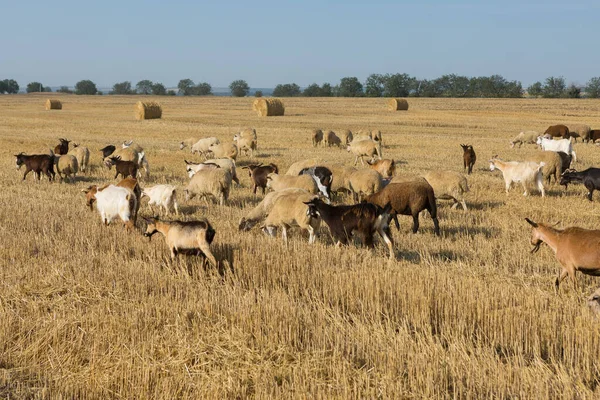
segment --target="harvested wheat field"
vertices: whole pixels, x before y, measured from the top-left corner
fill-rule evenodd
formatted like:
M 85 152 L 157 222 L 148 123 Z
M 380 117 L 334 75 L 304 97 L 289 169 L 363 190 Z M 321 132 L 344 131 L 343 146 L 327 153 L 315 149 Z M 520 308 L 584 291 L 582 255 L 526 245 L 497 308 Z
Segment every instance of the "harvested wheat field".
M 523 160 L 539 151 L 532 144 L 510 150 L 508 141 L 522 130 L 543 131 L 552 124 L 584 123 L 600 129 L 600 100 L 545 100 L 411 99 L 408 113 L 391 113 L 381 106 L 381 99 L 321 99 L 285 98 L 286 115 L 275 119 L 261 118 L 252 111 L 252 98 L 205 97 L 201 98 L 164 97 L 157 99 L 168 112 L 160 120 L 136 121 L 131 118 L 131 104 L 140 99 L 134 96 L 63 96 L 70 106 L 59 113 L 43 112 L 41 95 L 0 96 L 0 184 L 1 281 L 0 304 L 0 398 L 344 398 L 598 398 L 600 394 L 600 323 L 587 308 L 586 299 L 600 284 L 600 279 L 577 273 L 577 289 L 567 278 L 556 295 L 553 283 L 561 268 L 547 245 L 531 255 L 531 228 L 523 219 L 596 229 L 600 222 L 600 197 L 588 202 L 583 185 L 547 185 L 544 199 L 536 192 L 525 198 L 517 185 L 506 196 L 501 172 L 490 172 L 488 160 L 495 154 L 506 160 Z M 396 260 L 389 261 L 385 245 L 377 239 L 375 250 L 352 246 L 335 248 L 324 223 L 315 244 L 309 246 L 306 234 L 291 230 L 288 243 L 264 235 L 257 226 L 251 232 L 238 232 L 238 221 L 263 198 L 254 195 L 245 166 L 251 162 L 276 163 L 283 174 L 297 160 L 316 158 L 352 165 L 355 157 L 343 149 L 312 146 L 311 131 L 315 130 L 382 130 L 384 142 L 383 157 L 396 159 L 398 176 L 416 176 L 437 168 L 463 172 L 462 144 L 473 144 L 477 157 L 466 198 L 468 212 L 452 208 L 449 201 L 437 201 L 441 236 L 435 237 L 431 218 L 423 212 L 419 233 L 411 234 L 412 218 L 399 215 L 400 231 L 392 227 Z M 152 173 L 139 181 L 142 187 L 168 183 L 177 186 L 182 220 L 207 218 L 217 232 L 212 248 L 220 267 L 204 266 L 199 256 L 182 255 L 172 262 L 163 236 L 144 237 L 145 223 L 139 218 L 136 233 L 127 233 L 119 221 L 104 227 L 97 212 L 88 210 L 82 190 L 93 184 L 117 183 L 113 172 L 102 166 L 100 148 L 132 139 L 143 147 Z M 197 199 L 186 201 L 182 191 L 188 181 L 184 160 L 201 161 L 178 146 L 181 140 L 214 136 L 227 144 L 245 126 L 257 128 L 258 149 L 253 160 L 240 154 L 237 161 L 241 187 L 233 186 L 226 206 Z M 76 183 L 35 182 L 32 173 L 22 182 L 23 170 L 15 171 L 15 153 L 44 153 L 57 144 L 60 137 L 90 148 L 91 172 L 79 174 Z M 599 147 L 579 142 L 575 146 L 578 170 L 600 165 Z M 145 198 L 139 215 L 151 217 Z M 351 196 L 340 196 L 335 202 L 351 203 Z

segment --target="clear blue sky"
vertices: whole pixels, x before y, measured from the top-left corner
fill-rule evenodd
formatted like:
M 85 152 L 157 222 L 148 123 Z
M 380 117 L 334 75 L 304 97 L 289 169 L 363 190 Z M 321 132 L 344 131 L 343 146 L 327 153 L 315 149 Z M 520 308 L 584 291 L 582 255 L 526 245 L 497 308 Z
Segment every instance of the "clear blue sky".
M 95 1 L 19 1 L 1 0 L 0 47 L 0 78 L 14 78 L 23 88 L 29 81 L 39 81 L 49 86 L 72 85 L 82 79 L 91 79 L 100 87 L 111 87 L 115 82 L 148 79 L 173 87 L 183 78 L 209 83 L 214 87 L 225 87 L 234 79 L 244 79 L 253 87 L 272 87 L 279 83 L 295 82 L 302 87 L 314 82 L 336 84 L 343 76 L 357 76 L 362 82 L 371 73 L 403 73 L 429 79 L 452 73 L 470 76 L 499 74 L 510 80 L 521 80 L 525 86 L 549 76 L 564 76 L 567 82 L 585 83 L 589 78 L 600 75 L 600 54 L 598 50 L 600 1 L 554 0 L 525 3 L 515 0 L 493 1 L 331 1 L 225 1 L 221 2 L 113 0 Z

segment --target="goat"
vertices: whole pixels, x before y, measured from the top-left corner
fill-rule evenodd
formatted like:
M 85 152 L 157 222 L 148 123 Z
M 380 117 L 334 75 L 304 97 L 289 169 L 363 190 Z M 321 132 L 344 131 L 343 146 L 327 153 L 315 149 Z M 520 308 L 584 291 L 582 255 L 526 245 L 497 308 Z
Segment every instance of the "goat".
M 103 159 L 107 158 L 115 152 L 116 148 L 114 145 L 108 145 L 98 151 L 101 151 L 103 155 Z
M 179 215 L 178 205 L 176 195 L 176 187 L 171 185 L 161 185 L 163 184 L 145 188 L 142 193 L 142 197 L 146 195 L 149 199 L 148 206 L 151 212 L 153 212 L 152 207 L 153 204 L 159 206 L 159 211 L 162 206 L 167 214 L 172 210 L 178 215 Z
M 531 240 L 531 244 L 534 246 L 530 253 L 534 253 L 538 251 L 542 243 L 546 243 L 554 252 L 557 259 L 563 267 L 555 282 L 555 289 L 558 291 L 560 283 L 568 274 L 576 289 L 577 284 L 575 272 L 579 271 L 587 275 L 600 276 L 600 230 L 592 230 L 576 227 L 569 227 L 565 229 L 556 229 L 546 224 L 534 222 L 528 218 L 524 219 L 533 227 Z
M 138 167 L 138 163 L 131 161 L 125 161 L 121 160 L 119 156 L 114 157 L 109 157 L 107 165 L 110 169 L 114 164 L 116 169 L 115 180 L 120 173 L 123 179 L 129 176 L 133 178 L 137 178 Z
M 64 155 L 68 153 L 69 149 L 69 143 L 72 142 L 63 138 L 59 138 L 60 143 L 54 148 L 54 153 L 58 155 Z
M 467 145 L 461 144 L 461 146 L 463 150 L 463 162 L 464 168 L 462 169 L 467 169 L 468 171 L 468 175 L 472 174 L 472 170 L 476 160 L 476 155 L 475 153 L 472 145 Z
M 139 209 L 140 208 L 142 191 L 138 183 L 137 179 L 133 178 L 125 178 L 119 182 L 116 186 L 124 188 L 130 191 L 135 196 L 136 202 L 135 207 L 133 208 L 132 219 L 135 226 Z M 96 194 L 101 191 L 108 187 L 110 185 L 106 185 L 100 188 L 96 185 L 92 185 L 85 189 L 80 190 L 86 195 L 86 205 L 89 207 L 90 211 L 93 211 L 93 205 L 96 201 Z
M 316 184 L 319 190 L 327 199 L 331 199 L 331 194 L 332 174 L 331 170 L 326 167 L 322 166 L 315 166 L 302 169 L 299 173 L 299 175 L 308 175 L 312 177 Z
M 577 161 L 576 154 L 571 143 L 570 139 L 566 139 L 554 140 L 539 136 L 536 143 L 539 145 L 542 150 L 547 151 L 564 152 L 572 157 L 572 160 L 575 164 Z
M 377 232 L 385 242 L 389 251 L 389 258 L 394 259 L 393 244 L 389 227 L 391 204 L 388 202 L 384 208 L 368 203 L 361 203 L 353 205 L 331 206 L 317 198 L 304 203 L 309 206 L 309 212 L 315 216 L 321 218 L 328 226 L 332 236 L 337 245 L 347 245 L 350 238 L 356 234 L 360 236 L 364 245 L 370 248 L 374 248 L 373 241 L 374 232 Z
M 217 263 L 216 259 L 210 250 L 210 246 L 214 239 L 216 232 L 207 220 L 189 221 L 185 222 L 181 221 L 162 221 L 156 218 L 144 218 L 147 224 L 147 228 L 144 236 L 151 238 L 154 234 L 159 232 L 163 235 L 171 253 L 171 258 L 174 259 L 179 252 L 199 251 L 205 256 L 212 265 L 216 267 Z
M 567 189 L 569 183 L 577 182 L 581 182 L 588 190 L 588 194 L 587 196 L 589 201 L 592 201 L 592 197 L 594 190 L 600 190 L 600 168 L 589 168 L 583 171 L 579 172 L 572 170 L 567 170 L 562 174 L 560 184 L 565 186 L 565 189 Z
M 242 169 L 249 169 L 249 176 L 251 177 L 253 184 L 253 193 L 256 194 L 257 187 L 262 189 L 262 193 L 264 196 L 267 185 L 267 176 L 271 173 L 278 174 L 279 171 L 277 165 L 271 163 L 267 165 L 259 164 L 251 164 L 245 167 L 242 167 Z
M 16 157 L 16 167 L 18 171 L 25 164 L 26 169 L 22 179 L 24 181 L 30 171 L 34 171 L 36 177 L 39 182 L 41 179 L 41 173 L 47 174 L 49 181 L 53 180 L 55 176 L 54 167 L 54 162 L 55 158 L 54 153 L 50 154 L 26 155 L 22 152 L 14 156 Z
M 522 184 L 524 191 L 524 196 L 529 195 L 528 185 L 534 183 L 544 198 L 545 192 L 542 180 L 543 178 L 542 169 L 545 164 L 544 162 L 539 163 L 531 162 L 522 162 L 510 161 L 506 162 L 494 156 L 489 160 L 490 164 L 490 170 L 493 171 L 496 169 L 502 171 L 505 182 L 505 188 L 507 195 L 513 182 Z
M 98 190 L 95 194 L 97 204 L 97 208 L 100 214 L 102 222 L 107 226 L 118 217 L 122 220 L 127 230 L 133 230 L 135 226 L 135 210 L 138 208 L 136 196 L 129 189 L 113 185 L 109 185 L 101 190 Z

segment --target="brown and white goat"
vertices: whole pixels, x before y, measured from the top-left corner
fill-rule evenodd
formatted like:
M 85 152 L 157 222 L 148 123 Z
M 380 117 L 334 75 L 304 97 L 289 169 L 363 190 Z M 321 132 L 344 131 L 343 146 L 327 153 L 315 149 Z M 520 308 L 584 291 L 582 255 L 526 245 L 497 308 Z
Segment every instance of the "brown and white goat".
M 137 179 L 131 178 L 125 178 L 119 182 L 116 186 L 121 187 L 128 189 L 132 193 L 133 193 L 136 199 L 132 214 L 132 220 L 135 225 L 137 217 L 141 202 L 141 197 L 142 191 L 138 183 Z M 85 189 L 82 189 L 82 191 L 86 196 L 86 204 L 90 209 L 90 211 L 93 211 L 93 205 L 96 200 L 96 196 L 97 192 L 101 191 L 107 187 L 108 185 L 98 188 L 98 185 L 92 185 Z
M 528 218 L 524 219 L 533 227 L 531 241 L 534 246 L 530 253 L 534 253 L 538 251 L 542 243 L 546 243 L 554 252 L 557 259 L 563 267 L 555 282 L 555 287 L 557 291 L 561 282 L 568 274 L 576 289 L 577 287 L 575 272 L 579 271 L 587 275 L 600 276 L 600 230 L 592 230 L 576 227 L 570 227 L 563 229 L 557 229 L 544 223 L 536 223 Z

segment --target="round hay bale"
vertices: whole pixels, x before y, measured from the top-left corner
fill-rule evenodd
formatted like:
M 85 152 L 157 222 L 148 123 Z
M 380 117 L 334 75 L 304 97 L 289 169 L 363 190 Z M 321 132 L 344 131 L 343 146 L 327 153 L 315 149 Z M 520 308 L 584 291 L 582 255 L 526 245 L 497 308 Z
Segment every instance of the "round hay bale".
M 151 102 L 147 102 L 137 101 L 135 108 L 135 113 L 136 119 L 140 120 L 149 119 L 156 119 L 161 118 L 162 114 L 162 108 L 160 104 L 156 102 L 152 101 Z
M 396 98 L 392 98 L 394 99 L 390 99 L 387 101 L 388 109 L 391 111 L 404 110 L 408 110 L 409 106 L 407 101 L 406 99 Z
M 253 104 L 253 110 L 257 112 L 259 116 L 283 116 L 285 109 L 283 102 L 279 99 L 275 98 L 261 98 L 256 100 Z
M 61 110 L 62 108 L 62 102 L 61 104 L 60 100 L 54 99 L 47 99 L 45 103 L 45 109 L 48 110 Z

